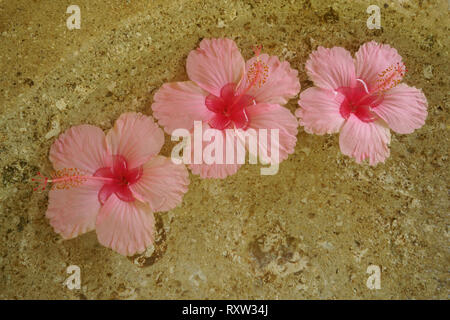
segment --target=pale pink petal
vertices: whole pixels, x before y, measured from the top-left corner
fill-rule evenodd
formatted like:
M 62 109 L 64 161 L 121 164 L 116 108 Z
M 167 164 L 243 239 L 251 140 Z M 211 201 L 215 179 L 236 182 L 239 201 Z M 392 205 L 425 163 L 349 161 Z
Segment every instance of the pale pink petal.
M 60 135 L 51 147 L 50 151 L 49 158 L 56 170 L 67 168 L 78 168 L 86 174 L 92 174 L 99 168 L 107 166 L 111 164 L 111 160 L 107 152 L 105 137 L 104 133 L 100 128 L 90 125 L 79 125 L 70 128 Z
M 360 120 L 352 113 L 347 120 L 341 130 L 339 140 L 341 152 L 347 156 L 355 158 L 357 163 L 361 163 L 363 160 L 368 159 L 370 165 L 375 165 L 380 162 L 384 162 L 389 155 L 389 150 L 388 146 L 390 142 L 391 135 L 388 127 L 381 122 L 373 122 L 367 123 Z
M 215 136 L 212 136 L 210 140 L 199 143 L 199 151 L 195 150 L 196 146 L 194 140 L 195 139 L 193 134 L 191 134 L 191 163 L 189 166 L 193 174 L 198 174 L 202 178 L 218 178 L 222 179 L 234 174 L 238 171 L 242 164 L 238 163 L 238 150 L 240 147 L 245 155 L 245 146 L 241 144 L 237 138 L 233 133 L 233 129 L 221 130 L 212 129 L 208 124 L 203 124 L 202 131 L 204 138 L 206 130 L 210 130 L 219 137 L 218 141 L 222 140 L 222 157 L 219 157 L 219 153 L 217 153 L 219 163 L 211 161 L 209 164 L 206 160 L 206 155 L 213 157 L 217 155 L 214 147 Z M 195 163 L 195 152 L 199 152 L 201 155 L 200 164 Z M 228 135 L 229 144 L 225 143 Z M 228 155 L 229 161 L 227 161 L 227 153 Z M 207 152 L 208 149 L 212 152 Z
M 400 84 L 395 87 L 387 91 L 381 104 L 372 110 L 387 123 L 391 129 L 398 133 L 404 134 L 411 133 L 425 124 L 425 120 L 427 116 L 427 108 L 428 104 L 425 96 L 421 90 L 414 87 L 410 87 L 405 84 Z
M 243 164 L 190 164 L 189 167 L 193 174 L 201 175 L 199 176 L 204 179 L 213 178 L 223 179 L 236 173 Z
M 199 48 L 190 52 L 188 56 L 186 66 L 189 79 L 195 82 L 202 88 L 218 97 L 223 86 L 229 83 L 238 83 L 243 76 L 245 66 L 245 62 L 234 41 L 230 39 L 203 39 L 200 43 Z
M 223 179 L 227 177 L 235 174 L 242 165 L 243 164 L 190 164 L 189 167 L 193 174 L 201 175 L 199 176 L 204 179 L 212 178 L 216 178 Z
M 290 67 L 290 63 L 286 61 L 280 62 L 277 56 L 270 56 L 266 54 L 262 54 L 257 58 L 259 58 L 263 67 L 267 65 L 267 73 L 262 75 L 261 80 L 265 79 L 265 83 L 257 84 L 250 89 L 247 94 L 255 97 L 257 103 L 268 103 L 284 105 L 292 98 L 297 95 L 300 90 L 300 83 L 298 77 L 298 71 Z M 247 73 L 251 66 L 256 63 L 257 57 L 254 57 L 247 61 L 246 66 Z M 249 85 L 248 80 L 242 85 Z
M 167 211 L 172 209 L 182 202 L 183 195 L 188 191 L 189 179 L 187 170 L 184 164 L 174 164 L 171 159 L 161 156 L 156 156 L 143 166 L 143 172 L 138 182 L 130 186 L 134 196 L 140 200 L 149 204 L 152 211 Z
M 135 168 L 147 162 L 150 158 L 158 153 L 164 143 L 164 133 L 153 120 L 152 117 L 143 115 L 139 113 L 124 113 L 117 119 L 113 128 L 108 133 L 106 138 L 107 142 L 107 146 L 110 154 L 123 156 L 126 160 L 129 168 Z
M 153 115 L 169 135 L 176 129 L 181 128 L 189 130 L 193 129 L 193 121 L 196 120 L 208 121 L 213 114 L 205 105 L 205 99 L 210 94 L 191 81 L 179 82 L 166 83 L 155 93 L 154 102 L 152 105 Z
M 309 78 L 313 81 L 316 86 L 326 89 L 334 90 L 340 87 L 353 87 L 356 81 L 355 74 L 355 68 L 353 59 L 350 53 L 342 47 L 337 47 L 329 48 L 319 47 L 317 50 L 310 54 L 310 56 L 306 63 L 305 67 Z
M 307 89 L 301 93 L 298 103 L 300 106 L 295 113 L 299 120 L 300 125 L 304 126 L 305 132 L 322 135 L 327 133 L 328 134 L 339 132 L 345 120 L 340 113 L 340 104 L 344 96 L 339 93 L 330 90 L 313 87 Z
M 49 192 L 49 204 L 46 212 L 46 216 L 49 220 L 56 233 L 60 234 L 65 239 L 69 239 L 90 231 L 94 229 L 96 218 L 101 206 L 98 197 L 98 192 L 103 184 L 99 182 L 89 181 L 89 182 L 67 190 L 63 189 L 54 189 Z
M 279 141 L 277 145 L 279 156 L 279 162 L 287 159 L 289 154 L 293 153 L 297 140 L 296 136 L 298 131 L 298 122 L 294 115 L 287 108 L 274 104 L 261 103 L 246 108 L 249 119 L 249 123 L 248 127 L 253 129 L 258 133 L 259 129 L 279 129 Z M 259 149 L 267 153 L 269 158 L 271 155 L 272 142 L 270 130 L 267 130 L 267 136 L 266 143 L 263 143 L 264 140 L 258 139 L 258 145 Z M 274 163 L 278 163 L 278 161 L 273 161 Z
M 379 44 L 374 41 L 363 44 L 355 55 L 356 77 L 364 81 L 370 90 L 374 90 L 377 85 L 377 81 L 381 72 L 382 72 L 391 66 L 402 62 L 402 58 L 398 53 L 396 49 L 386 44 Z
M 225 129 L 229 126 L 231 122 L 230 118 L 225 116 L 226 115 L 221 114 L 217 113 L 219 114 L 215 114 L 208 122 L 209 125 L 214 128 L 221 130 Z
M 96 226 L 96 231 L 99 243 L 123 255 L 128 256 L 143 252 L 153 242 L 154 236 L 154 217 L 149 205 L 138 201 L 130 202 L 124 202 L 119 199 L 113 193 L 102 207 L 97 217 Z
M 227 105 L 226 105 L 225 101 L 221 98 L 211 94 L 209 94 L 206 98 L 204 102 L 207 108 L 214 113 L 222 113 L 225 109 Z M 228 86 L 223 87 L 228 89 L 229 86 Z M 224 89 L 222 89 L 223 93 Z

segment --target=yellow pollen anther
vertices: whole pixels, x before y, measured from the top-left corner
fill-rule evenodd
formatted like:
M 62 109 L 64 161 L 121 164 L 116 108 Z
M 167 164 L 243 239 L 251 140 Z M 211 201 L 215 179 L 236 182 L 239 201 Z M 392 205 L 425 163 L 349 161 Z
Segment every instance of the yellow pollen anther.
M 390 66 L 382 72 L 378 74 L 377 85 L 377 91 L 386 91 L 398 85 L 401 81 L 407 71 L 406 67 L 403 62 L 398 62 Z

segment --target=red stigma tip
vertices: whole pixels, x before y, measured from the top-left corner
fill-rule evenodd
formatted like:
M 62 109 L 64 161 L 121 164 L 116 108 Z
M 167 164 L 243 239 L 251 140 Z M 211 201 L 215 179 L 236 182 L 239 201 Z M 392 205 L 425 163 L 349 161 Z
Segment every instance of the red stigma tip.
M 262 50 L 262 45 L 257 45 L 253 47 L 253 49 L 255 56 L 259 56 Z

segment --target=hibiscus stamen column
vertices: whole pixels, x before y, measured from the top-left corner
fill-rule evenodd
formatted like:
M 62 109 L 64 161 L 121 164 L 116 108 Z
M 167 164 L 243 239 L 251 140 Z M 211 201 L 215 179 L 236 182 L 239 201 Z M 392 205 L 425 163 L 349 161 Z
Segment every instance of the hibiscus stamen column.
M 259 57 L 263 46 L 255 46 L 253 50 L 256 57 L 256 60 L 249 68 L 247 76 L 247 81 L 249 84 L 238 96 L 238 97 L 232 105 L 232 106 L 252 88 L 257 84 L 259 88 L 266 82 L 268 75 L 268 66 L 261 61 Z
M 395 87 L 400 83 L 407 71 L 406 67 L 403 62 L 397 62 L 396 64 L 392 64 L 384 70 L 378 74 L 376 84 L 372 90 L 369 89 L 365 81 L 361 79 L 355 79 L 363 85 L 366 94 L 362 96 L 356 101 L 355 100 L 355 105 L 363 105 L 368 102 L 370 102 L 368 106 L 370 111 L 377 106 L 382 102 L 384 93 L 389 90 Z
M 40 184 L 32 190 L 34 191 L 41 190 L 45 190 L 50 183 L 51 185 L 51 189 L 62 189 L 66 190 L 77 187 L 81 185 L 89 180 L 95 181 L 110 182 L 118 182 L 118 180 L 114 178 L 103 177 L 87 175 L 77 168 L 64 168 L 54 172 L 48 177 L 44 176 L 42 173 L 38 172 L 36 177 L 31 179 L 33 182 L 37 182 Z
M 408 70 L 403 62 L 398 62 L 390 66 L 379 74 L 377 81 L 377 86 L 374 92 L 383 92 L 393 88 L 399 84 L 405 75 Z

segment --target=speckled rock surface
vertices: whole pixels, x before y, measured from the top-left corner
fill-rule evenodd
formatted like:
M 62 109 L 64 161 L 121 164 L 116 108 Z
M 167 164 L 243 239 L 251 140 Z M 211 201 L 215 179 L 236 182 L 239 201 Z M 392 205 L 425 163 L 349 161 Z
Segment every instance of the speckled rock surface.
M 288 299 L 314 298 L 349 299 L 369 298 L 384 299 L 448 298 L 449 242 L 448 152 L 449 142 L 448 104 L 449 82 L 448 1 L 283 1 L 158 1 L 95 1 L 75 0 L 81 9 L 81 30 L 68 30 L 66 25 L 68 1 L 0 0 L 0 224 L 0 299 L 38 298 L 99 299 L 229 298 Z M 48 150 L 58 134 L 73 125 L 89 123 L 108 130 L 120 114 L 126 111 L 139 111 L 149 115 L 154 92 L 165 82 L 186 80 L 185 65 L 187 54 L 206 37 L 229 37 L 236 41 L 245 58 L 250 58 L 252 45 L 263 44 L 265 52 L 280 56 L 298 70 L 303 90 L 311 85 L 303 68 L 310 52 L 318 46 L 342 46 L 354 53 L 362 43 L 373 39 L 396 46 L 409 70 L 404 82 L 424 90 L 429 102 L 429 115 L 424 127 L 409 135 L 393 134 L 390 159 L 375 168 L 358 164 L 339 153 L 338 136 L 312 136 L 300 129 L 295 152 L 283 163 L 277 176 L 260 176 L 260 165 L 246 165 L 235 175 L 223 180 L 202 180 L 192 174 L 190 188 L 181 206 L 167 213 L 157 214 L 157 243 L 143 255 L 127 258 L 99 245 L 94 232 L 63 242 L 46 221 L 47 192 L 34 192 L 29 178 L 38 171 L 51 172 Z M 70 290 L 63 284 L 69 264 L 81 268 L 81 289 Z M 368 4 L 380 5 L 382 30 L 369 30 L 366 26 Z M 381 290 L 371 290 L 366 286 L 368 265 L 381 267 Z M 163 154 L 168 155 L 173 145 L 167 135 Z M 296 98 L 286 106 L 293 112 L 296 108 Z

